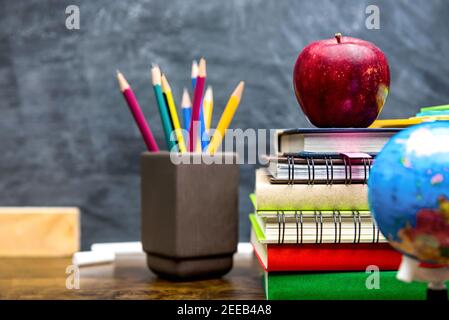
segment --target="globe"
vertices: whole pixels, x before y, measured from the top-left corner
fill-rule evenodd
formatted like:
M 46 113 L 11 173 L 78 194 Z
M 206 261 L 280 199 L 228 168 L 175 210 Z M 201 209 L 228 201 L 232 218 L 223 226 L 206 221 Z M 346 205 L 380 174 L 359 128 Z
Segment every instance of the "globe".
M 390 139 L 375 159 L 368 182 L 368 195 L 370 208 L 377 225 L 393 247 L 404 254 L 423 262 L 449 265 L 449 121 L 438 121 L 414 126 L 401 131 Z

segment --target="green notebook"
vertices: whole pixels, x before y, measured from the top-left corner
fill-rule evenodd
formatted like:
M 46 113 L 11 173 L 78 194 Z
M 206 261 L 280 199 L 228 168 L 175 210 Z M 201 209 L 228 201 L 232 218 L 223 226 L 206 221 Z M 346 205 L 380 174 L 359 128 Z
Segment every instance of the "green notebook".
M 414 282 L 412 283 L 405 283 L 396 279 L 396 271 L 386 271 L 380 272 L 378 284 L 380 289 L 367 289 L 366 282 L 372 287 L 377 287 L 372 273 L 359 272 L 307 273 L 271 273 L 265 272 L 264 279 L 264 287 L 267 300 L 389 300 L 393 299 L 400 300 L 420 300 L 426 298 L 427 284 Z

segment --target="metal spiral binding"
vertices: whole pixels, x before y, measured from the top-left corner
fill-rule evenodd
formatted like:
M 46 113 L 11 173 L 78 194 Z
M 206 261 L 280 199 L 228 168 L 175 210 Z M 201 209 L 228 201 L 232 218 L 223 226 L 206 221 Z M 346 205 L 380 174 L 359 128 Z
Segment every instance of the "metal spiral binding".
M 341 215 L 339 211 L 333 211 L 333 216 L 335 228 L 335 236 L 334 243 L 341 243 L 341 225 L 342 221 L 341 219 Z M 338 232 L 338 239 L 337 236 L 337 230 Z
M 364 182 L 362 183 L 366 184 L 367 182 L 368 176 L 367 167 L 366 160 L 368 159 L 364 158 L 363 158 L 364 174 Z
M 306 158 L 308 169 L 308 183 L 309 185 L 313 185 L 315 182 L 315 172 L 314 161 L 313 157 L 308 157 Z
M 323 231 L 324 227 L 322 210 L 314 210 L 313 219 L 315 223 L 315 244 L 323 244 Z M 332 210 L 332 216 L 334 224 L 334 243 L 338 244 L 342 242 L 342 217 L 341 212 L 337 210 Z M 352 242 L 355 244 L 361 243 L 362 220 L 362 216 L 358 210 L 352 210 L 352 217 L 354 225 L 354 237 Z M 296 225 L 296 244 L 303 244 L 304 242 L 303 234 L 304 230 L 304 216 L 302 210 L 297 210 L 294 214 Z M 278 244 L 284 244 L 285 242 L 286 221 L 285 212 L 283 211 L 277 211 L 278 233 Z M 380 231 L 374 220 L 372 225 L 373 231 L 373 236 L 372 243 L 379 243 L 380 239 Z
M 285 215 L 283 211 L 277 211 L 278 223 L 278 244 L 282 244 L 284 243 L 285 233 Z M 281 228 L 282 225 L 282 230 Z
M 345 175 L 345 179 L 344 181 L 346 185 L 347 183 L 347 166 L 346 159 L 347 158 L 343 157 Z
M 358 220 L 358 239 L 357 243 L 360 243 L 361 241 L 361 231 L 362 223 L 360 213 L 359 211 L 354 211 L 356 212 L 356 216 Z
M 317 215 L 317 211 L 314 211 L 314 217 L 316 225 L 316 239 L 315 243 L 320 244 L 322 243 L 323 231 L 323 222 L 321 210 Z M 318 224 L 320 224 L 320 227 L 318 227 Z M 318 223 L 318 219 L 319 217 L 319 221 Z M 319 234 L 319 238 L 318 240 L 318 236 Z M 320 229 L 320 231 L 317 230 Z
M 345 178 L 345 184 L 347 185 L 352 183 L 352 171 L 351 162 L 349 158 L 344 155 L 343 155 L 342 159 L 344 164 Z M 348 173 L 349 175 L 349 180 L 348 177 Z
M 278 227 L 278 244 L 281 243 L 281 223 L 282 225 L 281 219 L 281 215 L 279 211 L 277 211 Z
M 354 212 L 351 213 L 353 213 L 354 229 L 354 239 L 353 243 L 356 243 L 357 227 L 357 223 L 355 217 Z
M 293 186 L 295 179 L 294 173 L 295 175 L 294 168 L 294 158 L 292 155 L 291 160 L 291 169 L 292 167 L 291 172 L 292 170 L 291 177 L 291 183 Z
M 373 233 L 372 231 L 373 237 L 373 241 L 371 242 L 375 243 L 376 241 L 375 242 L 376 238 L 376 227 L 374 221 L 372 222 L 373 228 Z
M 333 162 L 331 157 L 324 157 L 326 168 L 326 185 L 332 185 L 333 183 Z M 330 171 L 331 169 L 330 180 L 329 177 L 329 161 L 330 163 Z
M 358 226 L 357 224 L 356 215 L 355 211 L 352 211 L 352 216 L 354 224 L 354 238 L 353 243 L 357 243 L 357 226 Z
M 299 221 L 301 224 L 301 241 L 300 243 L 302 244 L 304 239 L 303 238 L 303 232 L 304 230 L 303 225 L 304 221 L 303 220 L 302 211 L 299 211 Z M 298 232 L 298 219 L 296 215 L 296 232 Z M 296 234 L 296 242 L 298 242 L 298 234 Z
M 353 183 L 352 170 L 353 161 L 351 161 L 351 157 L 345 154 L 341 154 L 341 160 L 343 161 L 344 169 L 344 184 L 349 185 Z M 334 167 L 333 158 L 330 156 L 325 156 L 321 159 L 324 159 L 326 168 L 326 185 L 330 185 L 334 184 Z M 307 185 L 313 185 L 316 183 L 315 178 L 315 158 L 312 156 L 308 156 L 303 158 L 307 161 L 307 168 L 308 178 Z M 287 155 L 287 172 L 288 170 L 287 184 L 291 185 L 295 184 L 295 155 Z M 357 159 L 361 159 L 362 161 L 364 173 L 362 183 L 367 184 L 368 179 L 372 164 L 372 159 L 367 154 L 367 158 L 356 158 Z
M 373 220 L 376 226 L 377 232 L 377 238 L 376 243 L 379 243 L 380 239 L 380 230 L 378 226 L 377 225 L 374 220 Z
M 301 210 L 298 218 L 298 213 L 299 212 L 295 211 L 296 230 L 296 232 L 297 237 L 296 242 L 298 245 L 299 243 L 302 244 L 303 242 L 303 215 Z M 299 240 L 299 224 L 301 225 L 300 230 L 301 230 L 300 241 Z
M 379 243 L 380 239 L 380 230 L 377 226 L 376 221 L 375 223 L 374 218 L 372 222 L 373 226 L 373 243 Z
M 287 156 L 288 168 L 288 180 L 287 184 L 292 185 L 294 184 L 294 157 L 292 156 Z

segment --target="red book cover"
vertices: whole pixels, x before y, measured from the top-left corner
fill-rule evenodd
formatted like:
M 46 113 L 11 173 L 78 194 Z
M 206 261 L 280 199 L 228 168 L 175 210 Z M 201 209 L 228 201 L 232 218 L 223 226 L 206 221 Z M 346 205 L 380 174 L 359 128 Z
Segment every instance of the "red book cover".
M 401 254 L 395 250 L 387 243 L 361 244 L 286 244 L 279 245 L 275 244 L 264 245 L 252 238 L 252 243 L 259 261 L 265 270 L 270 272 L 279 271 L 365 271 L 368 266 L 373 265 L 379 267 L 380 270 L 398 270 L 401 260 Z

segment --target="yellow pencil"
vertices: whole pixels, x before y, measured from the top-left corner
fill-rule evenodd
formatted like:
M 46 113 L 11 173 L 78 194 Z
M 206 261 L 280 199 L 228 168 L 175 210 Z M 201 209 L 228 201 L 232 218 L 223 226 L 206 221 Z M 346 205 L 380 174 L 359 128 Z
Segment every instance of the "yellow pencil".
M 183 136 L 182 131 L 178 117 L 175 103 L 173 97 L 171 88 L 164 73 L 162 75 L 161 79 L 162 85 L 162 89 L 166 96 L 169 110 L 170 114 L 173 124 L 175 132 L 176 137 L 178 141 L 178 147 L 180 152 L 183 153 L 187 151 Z
M 241 81 L 234 91 L 229 99 L 222 115 L 219 121 L 215 132 L 212 138 L 207 150 L 210 154 L 214 154 L 221 143 L 224 136 L 226 130 L 229 126 L 233 118 L 235 112 L 239 105 L 244 88 L 244 83 L 245 82 Z
M 203 102 L 203 109 L 205 124 L 207 132 L 209 132 L 211 126 L 213 110 L 213 91 L 211 86 L 208 86 L 208 87 L 205 94 Z

